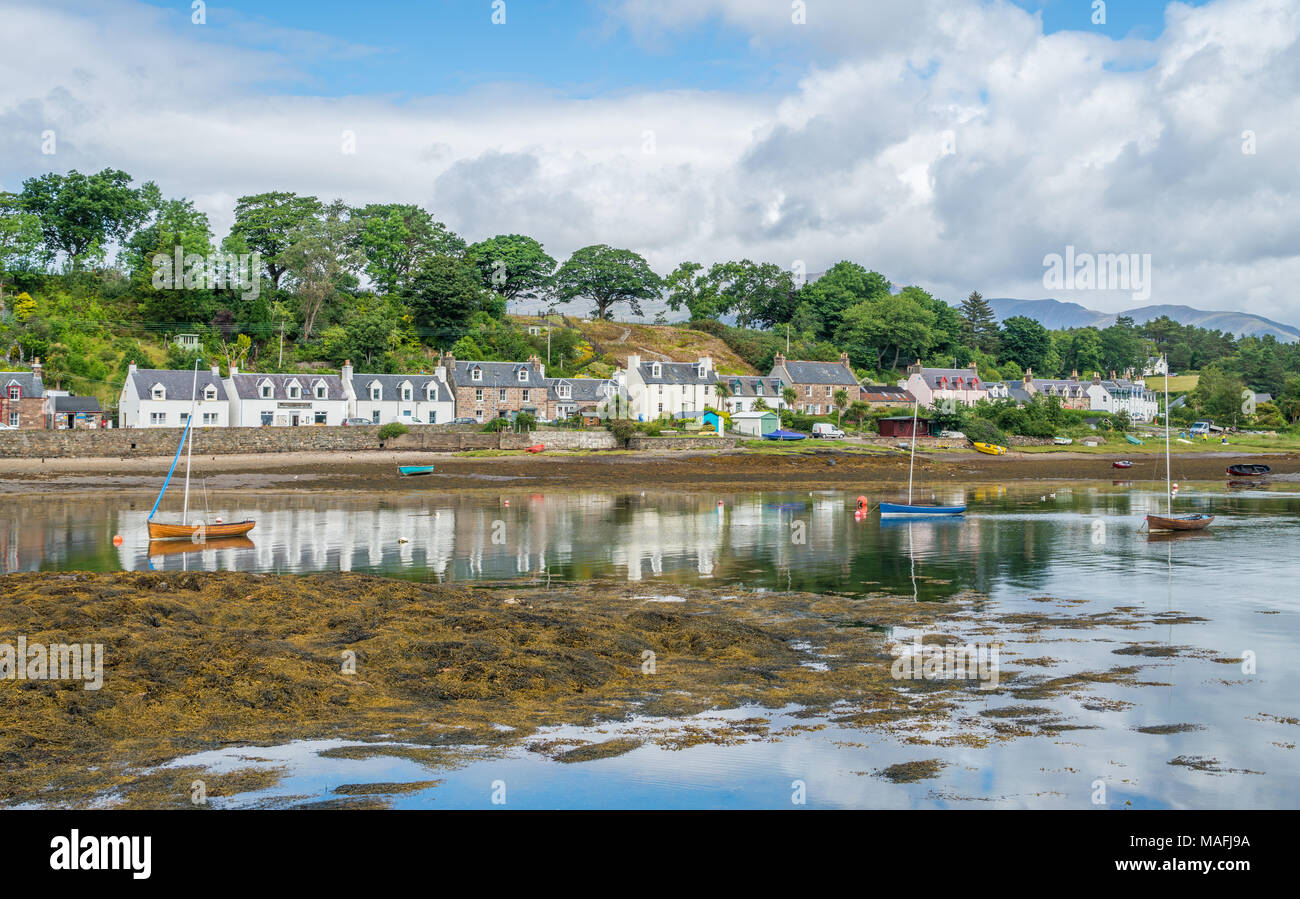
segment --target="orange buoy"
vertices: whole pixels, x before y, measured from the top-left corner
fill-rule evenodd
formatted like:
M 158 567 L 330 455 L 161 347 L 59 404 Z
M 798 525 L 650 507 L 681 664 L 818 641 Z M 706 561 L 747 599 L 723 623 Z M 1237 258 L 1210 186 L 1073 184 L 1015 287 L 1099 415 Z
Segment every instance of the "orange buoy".
M 112 540 L 113 546 L 121 546 L 123 542 L 123 539 L 121 535 L 115 535 Z
M 857 507 L 858 511 L 865 511 L 868 504 L 868 501 L 866 497 L 860 495 L 857 499 Z

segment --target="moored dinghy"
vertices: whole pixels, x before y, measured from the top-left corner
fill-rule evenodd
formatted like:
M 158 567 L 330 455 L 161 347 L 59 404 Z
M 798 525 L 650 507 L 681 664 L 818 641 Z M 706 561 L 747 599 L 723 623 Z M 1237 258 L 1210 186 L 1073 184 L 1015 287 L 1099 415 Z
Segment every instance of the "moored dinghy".
M 1214 521 L 1215 516 L 1207 514 L 1196 514 L 1185 516 L 1173 516 L 1172 511 L 1173 487 L 1171 480 L 1171 467 L 1169 421 L 1168 373 L 1165 377 L 1165 422 L 1167 515 L 1148 514 L 1145 518 L 1145 523 L 1149 531 L 1157 532 L 1175 533 L 1204 530 Z
M 401 476 L 415 476 L 431 474 L 434 470 L 434 466 L 428 465 L 426 466 L 399 466 L 398 469 Z
M 1234 476 L 1256 477 L 1265 475 L 1271 472 L 1271 466 L 1260 464 L 1235 464 L 1227 467 L 1227 473 Z

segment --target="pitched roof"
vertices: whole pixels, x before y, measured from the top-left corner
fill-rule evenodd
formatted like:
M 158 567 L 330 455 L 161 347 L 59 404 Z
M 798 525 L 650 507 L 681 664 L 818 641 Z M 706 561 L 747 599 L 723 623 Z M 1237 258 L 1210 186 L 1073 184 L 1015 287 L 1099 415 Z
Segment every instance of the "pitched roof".
M 341 377 L 335 374 L 292 374 L 241 372 L 231 378 L 238 399 L 257 399 L 261 398 L 259 385 L 264 381 L 269 381 L 272 387 L 271 399 L 282 400 L 290 399 L 287 390 L 289 385 L 296 380 L 303 391 L 301 399 L 315 399 L 314 389 L 317 382 L 323 381 L 327 389 L 326 400 L 341 401 L 346 399 L 343 389 Z
M 168 370 L 138 369 L 128 377 L 133 381 L 137 397 L 142 400 L 151 400 L 154 386 L 161 384 L 165 391 L 165 398 L 169 401 L 180 400 L 189 401 L 193 399 L 192 391 L 195 381 L 195 374 L 193 370 Z M 227 399 L 222 380 L 209 369 L 200 369 L 197 374 L 197 390 L 201 398 L 207 385 L 213 385 L 217 390 L 217 399 Z
M 29 371 L 19 371 L 17 372 L 0 372 L 0 386 L 7 387 L 15 383 L 20 387 L 22 396 L 26 398 L 37 398 L 44 396 L 43 380 L 37 375 Z
M 972 379 L 979 381 L 978 373 L 970 368 L 922 368 L 920 374 L 924 382 L 931 388 L 937 388 L 948 389 L 948 386 L 954 384 L 959 377 L 964 383 L 970 383 Z M 946 379 L 949 385 L 941 385 L 940 381 Z M 980 389 L 976 387 L 963 389 Z
M 101 411 L 98 399 L 94 397 L 76 396 L 57 396 L 52 398 L 53 402 L 53 412 L 58 413 L 97 413 Z
M 780 398 L 782 393 L 781 379 L 777 377 L 769 377 L 727 375 L 718 377 L 719 383 L 725 383 L 732 391 L 732 396 L 739 397 L 756 397 L 760 396 Z M 758 385 L 762 385 L 762 393 L 758 393 Z
M 910 391 L 900 386 L 884 384 L 861 384 L 864 402 L 891 403 L 911 403 L 916 399 Z
M 454 381 L 458 387 L 484 387 L 497 388 L 510 387 L 533 388 L 546 388 L 546 381 L 533 366 L 525 362 L 502 362 L 464 361 L 456 360 L 455 365 Z M 471 376 L 472 368 L 478 368 L 482 370 L 481 380 L 474 380 Z M 527 380 L 519 380 L 519 374 L 520 370 L 527 371 Z
M 1051 379 L 1031 378 L 1031 382 L 1035 390 L 1040 393 L 1052 395 L 1080 397 L 1084 395 L 1087 382 L 1070 379 Z
M 799 361 L 786 360 L 783 364 L 774 367 L 772 375 L 776 376 L 778 371 L 783 368 L 792 384 L 837 384 L 849 386 L 858 386 L 857 378 L 848 368 L 837 362 Z
M 637 368 L 643 381 L 648 384 L 715 384 L 718 378 L 715 368 L 709 368 L 706 377 L 701 378 L 699 372 L 699 363 L 642 361 Z M 655 364 L 659 366 L 660 374 L 656 376 L 653 372 Z
M 452 398 L 446 383 L 433 374 L 384 374 L 354 373 L 352 383 L 358 399 L 370 400 L 369 389 L 373 383 L 378 382 L 381 389 L 380 401 L 400 401 L 401 396 L 400 391 L 401 385 L 409 382 L 412 388 L 414 399 L 424 399 L 428 394 L 428 384 L 435 385 L 438 399 L 445 400 Z
M 579 378 L 547 378 L 548 396 L 553 400 L 562 401 L 557 388 L 561 383 L 569 385 L 571 389 L 571 395 L 563 400 L 569 402 L 584 403 L 601 402 L 607 399 L 612 395 L 613 381 L 609 379 Z

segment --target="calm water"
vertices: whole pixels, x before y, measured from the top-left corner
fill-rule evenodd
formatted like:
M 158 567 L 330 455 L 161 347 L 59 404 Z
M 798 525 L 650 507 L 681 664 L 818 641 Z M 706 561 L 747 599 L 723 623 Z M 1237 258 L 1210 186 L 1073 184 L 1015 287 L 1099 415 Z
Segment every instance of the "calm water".
M 407 761 L 325 759 L 315 753 L 331 744 L 299 744 L 211 753 L 175 762 L 233 767 L 290 762 L 291 774 L 277 789 L 236 799 L 241 805 L 283 795 L 326 797 L 337 784 L 443 778 L 438 787 L 397 798 L 396 806 L 489 807 L 493 780 L 507 781 L 510 807 L 790 807 L 791 781 L 805 781 L 809 806 L 888 807 L 975 805 L 1089 807 L 1093 780 L 1106 780 L 1109 807 L 1224 806 L 1295 807 L 1300 804 L 1300 772 L 1295 748 L 1300 727 L 1280 719 L 1300 717 L 1294 686 L 1300 673 L 1300 591 L 1296 590 L 1300 492 L 1284 482 L 1245 492 L 1225 492 L 1220 485 L 1185 485 L 1178 505 L 1219 515 L 1208 535 L 1154 541 L 1138 530 L 1143 515 L 1164 501 L 1145 486 L 1039 485 L 939 491 L 937 501 L 971 503 L 962 519 L 926 522 L 855 520 L 851 492 L 692 495 L 504 492 L 494 496 L 440 497 L 433 490 L 380 500 L 342 496 L 241 495 L 238 505 L 213 497 L 212 516 L 257 519 L 250 545 L 153 555 L 143 527 L 151 497 L 73 498 L 5 499 L 0 511 L 0 571 L 90 569 L 365 571 L 436 581 L 611 578 L 645 583 L 647 595 L 671 595 L 673 584 L 740 585 L 780 590 L 891 592 L 937 602 L 968 589 L 987 594 L 996 613 L 1062 611 L 1030 600 L 1044 595 L 1082 601 L 1067 610 L 1075 616 L 1126 606 L 1205 617 L 1204 624 L 1046 631 L 1031 644 L 1006 643 L 1008 650 L 1060 660 L 1048 675 L 1151 662 L 1143 677 L 1169 686 L 1096 685 L 1085 696 L 1039 702 L 1076 724 L 1095 727 L 973 748 L 910 745 L 895 735 L 837 726 L 775 740 L 667 751 L 648 745 L 616 758 L 567 766 L 524 751 L 436 774 Z M 1117 646 L 1142 641 L 1170 642 L 1233 658 L 1253 651 L 1257 673 L 1199 658 L 1139 658 L 1113 655 Z M 939 777 L 914 784 L 892 784 L 869 773 L 898 762 L 929 758 L 949 762 Z M 1208 773 L 1167 764 L 1179 755 L 1217 758 L 1222 768 L 1259 773 Z M 768 710 L 740 709 L 704 716 L 709 722 L 763 715 L 775 729 L 796 720 Z M 1203 730 L 1171 735 L 1141 735 L 1136 727 L 1179 723 L 1202 724 Z M 1082 703 L 1099 697 L 1134 703 L 1123 711 L 1088 710 Z M 619 726 L 592 735 L 570 728 L 553 733 L 606 740 Z M 641 720 L 627 726 L 673 729 L 685 722 Z

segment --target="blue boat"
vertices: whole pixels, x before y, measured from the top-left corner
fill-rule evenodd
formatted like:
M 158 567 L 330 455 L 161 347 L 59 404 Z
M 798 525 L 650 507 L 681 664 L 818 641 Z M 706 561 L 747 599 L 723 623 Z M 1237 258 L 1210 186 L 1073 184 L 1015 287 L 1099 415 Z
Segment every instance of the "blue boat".
M 764 439 L 773 440 L 802 440 L 807 438 L 807 434 L 779 429 L 778 429 L 763 435 Z
M 403 476 L 414 476 L 431 474 L 434 470 L 434 466 L 430 465 L 426 466 L 399 466 L 399 473 Z
M 879 508 L 881 515 L 939 516 L 964 514 L 966 505 L 949 506 L 902 504 L 880 502 Z

